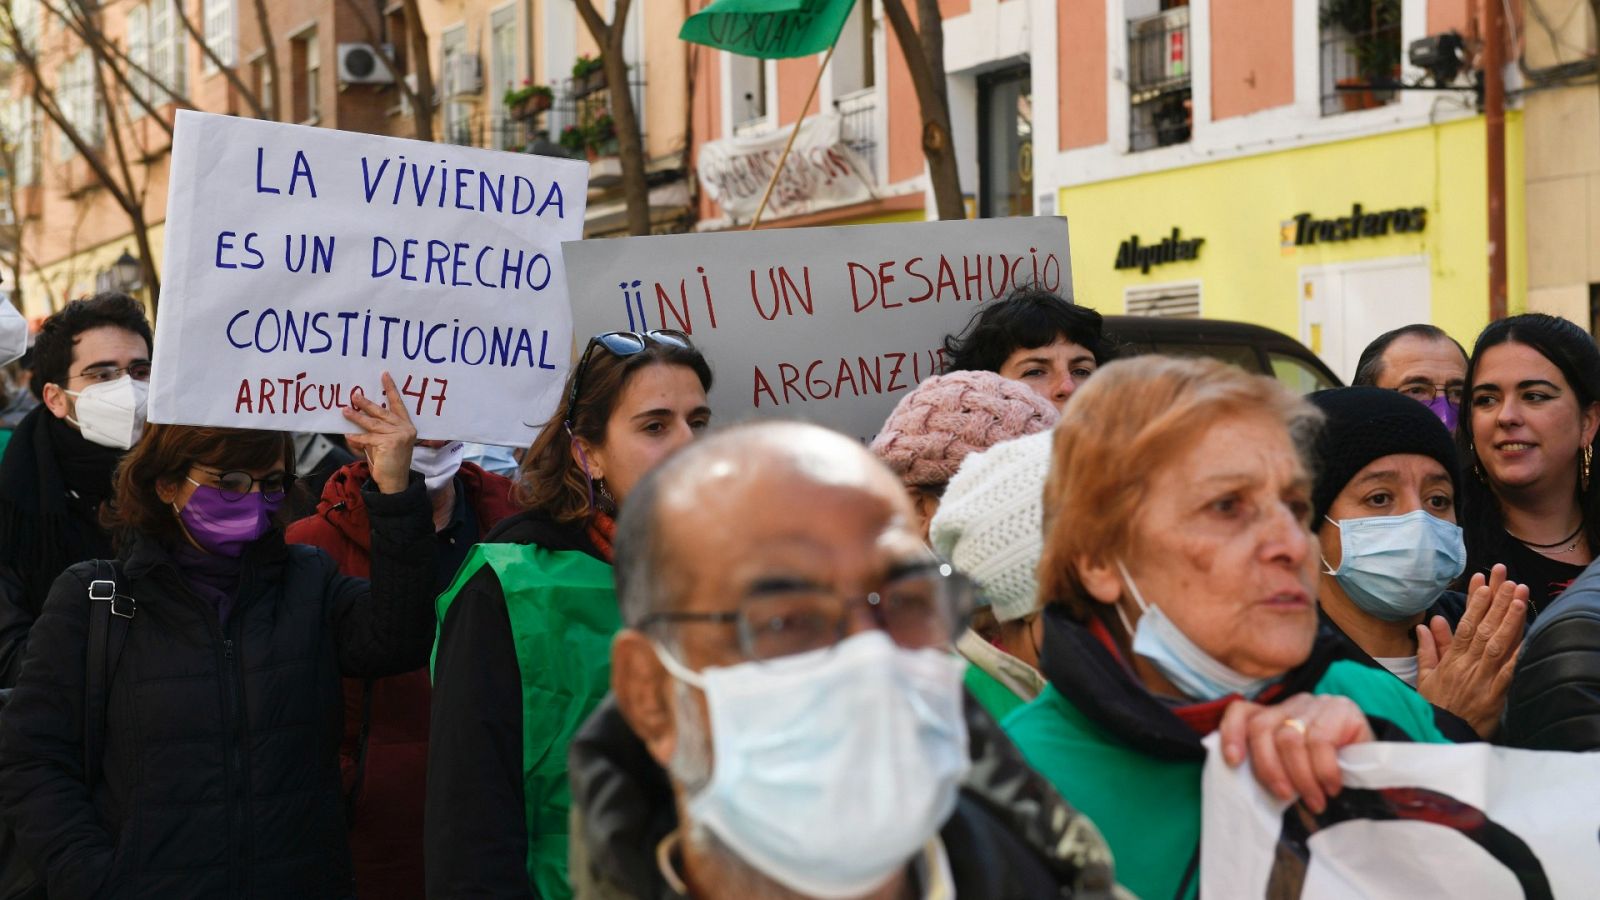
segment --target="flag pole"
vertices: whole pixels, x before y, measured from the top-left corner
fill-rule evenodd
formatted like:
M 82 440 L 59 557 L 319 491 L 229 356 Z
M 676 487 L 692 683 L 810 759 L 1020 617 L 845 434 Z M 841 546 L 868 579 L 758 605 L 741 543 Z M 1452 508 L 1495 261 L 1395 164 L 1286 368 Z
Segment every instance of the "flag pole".
M 787 159 L 808 111 L 817 93 L 822 78 L 827 69 L 837 43 L 837 36 L 834 43 L 830 46 L 824 58 L 794 126 L 772 174 L 761 201 L 748 230 L 754 230 L 758 227 L 778 178 Z

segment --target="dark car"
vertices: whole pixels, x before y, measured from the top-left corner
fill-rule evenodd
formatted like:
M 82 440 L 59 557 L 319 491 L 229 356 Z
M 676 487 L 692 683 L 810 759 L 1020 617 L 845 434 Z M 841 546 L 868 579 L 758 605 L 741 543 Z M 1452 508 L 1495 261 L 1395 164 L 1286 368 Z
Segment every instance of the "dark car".
M 1104 318 L 1105 333 L 1115 342 L 1122 357 L 1154 353 L 1178 356 L 1208 356 L 1241 366 L 1249 371 L 1270 375 L 1302 394 L 1343 385 L 1341 380 L 1314 354 L 1298 341 L 1277 331 L 1249 323 L 1197 318 L 1109 315 Z

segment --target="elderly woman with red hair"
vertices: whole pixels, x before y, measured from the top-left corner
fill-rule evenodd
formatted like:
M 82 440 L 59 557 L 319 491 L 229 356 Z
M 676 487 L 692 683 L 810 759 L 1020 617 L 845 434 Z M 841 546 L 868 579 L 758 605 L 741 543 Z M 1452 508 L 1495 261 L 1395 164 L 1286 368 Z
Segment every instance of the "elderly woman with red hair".
M 1194 897 L 1198 890 L 1202 738 L 1217 730 L 1226 761 L 1237 765 L 1248 753 L 1258 780 L 1283 801 L 1298 797 L 1315 814 L 1341 789 L 1336 749 L 1377 737 L 1442 742 L 1427 701 L 1389 674 L 1338 657 L 1335 637 L 1319 628 L 1315 600 L 1318 555 L 1309 529 L 1313 490 L 1304 450 L 1320 419 L 1315 409 L 1273 381 L 1212 360 L 1142 357 L 1109 365 L 1074 394 L 1056 431 L 1044 497 L 1045 537 L 1039 572 L 1043 627 L 1041 670 L 1048 684 L 1036 700 L 1009 716 L 1004 726 L 1032 764 L 1100 827 L 1116 856 L 1125 885 L 1142 897 Z

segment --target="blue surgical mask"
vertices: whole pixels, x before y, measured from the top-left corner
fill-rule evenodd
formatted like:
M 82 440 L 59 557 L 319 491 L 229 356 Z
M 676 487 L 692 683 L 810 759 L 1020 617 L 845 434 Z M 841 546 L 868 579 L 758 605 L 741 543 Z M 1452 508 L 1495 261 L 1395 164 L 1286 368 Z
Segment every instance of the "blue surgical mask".
M 1120 559 L 1117 564 L 1123 579 L 1142 614 L 1137 626 L 1131 628 L 1120 606 L 1115 607 L 1125 627 L 1133 633 L 1132 650 L 1149 661 L 1185 696 L 1196 701 L 1212 701 L 1236 694 L 1251 700 L 1277 679 L 1271 678 L 1252 678 L 1239 673 L 1211 656 L 1197 645 L 1166 616 L 1159 606 L 1147 603 Z
M 1359 609 L 1384 621 L 1400 621 L 1424 612 L 1465 569 L 1466 551 L 1461 528 L 1424 510 L 1418 510 L 1399 516 L 1377 516 L 1329 522 L 1340 528 L 1341 562 L 1336 570 L 1324 563 L 1326 573 L 1332 575 Z

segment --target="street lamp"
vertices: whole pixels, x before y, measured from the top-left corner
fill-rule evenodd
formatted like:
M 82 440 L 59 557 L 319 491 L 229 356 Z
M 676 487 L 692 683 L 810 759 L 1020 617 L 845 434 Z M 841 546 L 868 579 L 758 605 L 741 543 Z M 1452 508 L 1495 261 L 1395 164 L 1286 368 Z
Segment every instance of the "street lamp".
M 111 266 L 113 278 L 118 288 L 124 291 L 131 291 L 141 286 L 142 267 L 140 262 L 125 249 L 120 256 Z

